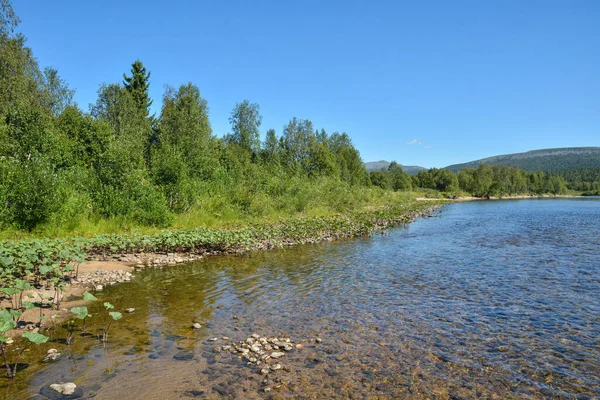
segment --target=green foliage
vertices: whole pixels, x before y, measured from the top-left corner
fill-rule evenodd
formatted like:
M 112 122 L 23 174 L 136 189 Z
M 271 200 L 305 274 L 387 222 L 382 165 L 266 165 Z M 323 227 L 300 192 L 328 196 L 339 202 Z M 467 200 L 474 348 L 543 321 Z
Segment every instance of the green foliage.
M 37 226 L 49 220 L 52 214 L 60 208 L 61 200 L 58 194 L 57 185 L 57 177 L 49 162 L 41 159 L 34 159 L 27 161 L 20 161 L 14 160 L 3 163 L 0 167 L 0 176 L 2 176 L 2 188 L 4 193 L 2 197 L 5 206 L 0 214 L 5 224 L 12 224 L 21 229 L 31 230 Z
M 35 332 L 23 332 L 22 337 L 37 345 L 39 345 L 45 343 L 50 339 L 49 337 L 39 333 Z
M 232 126 L 232 131 L 231 140 L 241 147 L 250 151 L 256 153 L 260 150 L 260 134 L 259 129 L 262 122 L 262 117 L 260 114 L 260 106 L 256 103 L 251 103 L 247 100 L 245 100 L 240 103 L 237 103 L 231 114 L 229 121 Z
M 5 37 L 12 33 L 13 31 L 20 22 L 19 17 L 15 13 L 10 0 L 0 0 L 0 37 Z
M 132 65 L 131 70 L 131 76 L 122 75 L 124 79 L 123 84 L 125 88 L 131 95 L 138 109 L 147 117 L 149 113 L 149 108 L 152 103 L 148 93 L 149 87 L 149 80 L 151 73 L 147 71 L 140 60 L 136 60 Z
M 74 307 L 69 311 L 73 314 L 77 317 L 77 318 L 82 320 L 91 316 L 88 312 L 88 311 L 87 307 Z
M 86 291 L 86 292 L 83 293 L 83 300 L 88 301 L 95 301 L 98 299 L 95 296 L 90 293 Z
M 118 320 L 122 318 L 122 314 L 119 312 L 109 312 L 109 314 L 113 320 L 117 321 Z

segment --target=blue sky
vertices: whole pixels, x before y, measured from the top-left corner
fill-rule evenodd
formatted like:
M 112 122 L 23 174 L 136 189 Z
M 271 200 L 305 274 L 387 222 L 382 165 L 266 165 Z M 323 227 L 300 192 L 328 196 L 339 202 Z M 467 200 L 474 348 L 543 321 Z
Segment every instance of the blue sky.
M 158 112 L 165 84 L 195 83 L 209 103 L 212 128 L 217 137 L 229 132 L 228 117 L 236 102 L 246 99 L 260 104 L 263 117 L 262 132 L 274 127 L 279 134 L 292 116 L 310 119 L 318 128 L 349 133 L 365 161 L 394 160 L 406 165 L 438 167 L 494 155 L 544 148 L 600 145 L 600 0 L 381 1 L 321 0 L 290 1 L 272 0 L 238 1 L 67 1 L 13 0 L 13 5 L 22 22 L 19 27 L 42 66 L 52 65 L 76 92 L 75 99 L 83 109 L 95 101 L 99 83 L 120 81 L 134 60 L 140 58 L 152 73 L 150 93 Z

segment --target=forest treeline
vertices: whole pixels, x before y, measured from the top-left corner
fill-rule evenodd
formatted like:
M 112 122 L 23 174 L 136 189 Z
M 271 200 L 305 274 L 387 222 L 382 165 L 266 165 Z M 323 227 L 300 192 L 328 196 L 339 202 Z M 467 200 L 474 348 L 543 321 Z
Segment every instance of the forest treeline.
M 550 194 L 565 194 L 568 190 L 567 183 L 563 177 L 539 172 L 528 172 L 512 167 L 483 164 L 476 168 L 465 168 L 456 174 L 446 169 L 432 169 L 421 171 L 416 175 L 410 176 L 403 172 L 401 166 L 393 161 L 386 171 L 371 171 L 370 176 L 371 183 L 382 188 L 395 190 L 430 189 L 455 195 L 460 194 L 466 194 L 478 197 L 506 196 L 527 194 L 531 195 Z
M 99 85 L 97 101 L 86 111 L 73 102 L 74 92 L 53 68 L 39 66 L 23 35 L 13 33 L 18 21 L 8 0 L 0 4 L 0 215 L 0 228 L 5 231 L 37 231 L 61 235 L 111 222 L 115 231 L 132 225 L 155 226 L 209 224 L 215 221 L 245 217 L 282 216 L 310 210 L 341 212 L 388 199 L 388 192 L 427 188 L 449 192 L 461 190 L 478 196 L 523 193 L 563 193 L 565 180 L 540 173 L 533 174 L 511 169 L 485 166 L 456 175 L 444 170 L 430 170 L 409 178 L 395 162 L 384 172 L 367 173 L 358 151 L 347 134 L 317 129 L 309 119 L 292 118 L 279 133 L 269 128 L 261 141 L 262 118 L 258 104 L 245 99 L 234 106 L 229 119 L 232 131 L 220 139 L 214 135 L 209 118 L 209 106 L 196 85 L 189 83 L 165 89 L 158 114 L 150 114 L 153 101 L 148 95 L 151 73 L 138 59 L 118 82 Z

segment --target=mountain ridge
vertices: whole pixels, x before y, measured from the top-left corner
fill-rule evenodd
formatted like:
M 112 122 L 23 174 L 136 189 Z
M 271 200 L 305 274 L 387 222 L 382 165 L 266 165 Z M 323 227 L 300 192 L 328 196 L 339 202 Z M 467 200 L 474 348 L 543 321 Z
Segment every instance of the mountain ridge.
M 539 171 L 552 172 L 585 168 L 595 168 L 600 167 L 600 147 L 583 147 L 555 148 L 531 150 L 526 152 L 498 155 L 468 162 L 450 165 L 444 168 L 456 173 L 464 168 L 476 168 L 482 164 L 512 166 L 528 171 Z

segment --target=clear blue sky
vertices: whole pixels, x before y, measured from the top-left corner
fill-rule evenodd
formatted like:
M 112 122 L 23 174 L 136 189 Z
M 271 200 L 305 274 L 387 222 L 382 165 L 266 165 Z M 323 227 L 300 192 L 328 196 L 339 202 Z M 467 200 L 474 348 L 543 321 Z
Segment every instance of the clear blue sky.
M 235 103 L 245 99 L 259 103 L 263 117 L 262 132 L 274 127 L 279 135 L 291 117 L 311 119 L 317 128 L 349 133 L 365 161 L 396 160 L 402 164 L 440 167 L 493 155 L 543 148 L 600 145 L 600 0 L 379 1 L 323 0 L 285 1 L 279 0 L 229 1 L 71 1 L 13 0 L 14 9 L 23 21 L 18 30 L 25 34 L 41 66 L 54 66 L 76 91 L 75 99 L 83 109 L 95 101 L 99 83 L 120 81 L 134 60 L 140 58 L 152 73 L 150 94 L 158 111 L 165 84 L 176 86 L 190 81 L 197 85 L 209 103 L 212 128 L 217 137 L 229 132 L 228 116 Z

